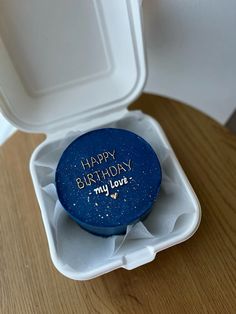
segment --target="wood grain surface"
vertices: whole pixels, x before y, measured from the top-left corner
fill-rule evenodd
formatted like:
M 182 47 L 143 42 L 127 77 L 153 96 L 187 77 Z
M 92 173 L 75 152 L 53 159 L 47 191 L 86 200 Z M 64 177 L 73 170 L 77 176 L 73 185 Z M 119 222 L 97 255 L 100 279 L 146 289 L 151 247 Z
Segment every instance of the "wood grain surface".
M 143 95 L 131 108 L 140 109 L 156 118 L 164 129 L 202 205 L 203 216 L 199 230 L 191 239 L 186 242 L 159 253 L 153 262 L 131 271 L 120 269 L 93 280 L 84 282 L 78 282 L 67 279 L 57 272 L 50 259 L 47 243 L 38 205 L 35 196 L 29 172 L 29 161 L 32 151 L 43 139 L 43 135 L 34 135 L 17 132 L 0 150 L 0 300 L 0 313 L 21 313 L 25 314 L 32 313 L 150 313 L 236 313 L 236 243 L 235 239 L 236 215 L 236 136 L 203 114 L 187 106 L 171 100 L 151 95 Z

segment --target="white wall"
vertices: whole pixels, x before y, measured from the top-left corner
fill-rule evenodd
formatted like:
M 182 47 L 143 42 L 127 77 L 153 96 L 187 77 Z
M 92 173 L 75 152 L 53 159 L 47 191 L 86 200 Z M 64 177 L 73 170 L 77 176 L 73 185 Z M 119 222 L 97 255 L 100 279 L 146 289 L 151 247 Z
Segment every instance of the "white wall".
M 222 123 L 226 121 L 236 106 L 236 0 L 143 0 L 145 36 L 147 47 L 149 75 L 146 87 L 146 91 L 169 96 L 186 102 L 209 114 Z M 0 116 L 0 143 L 4 141 L 15 129 Z
M 147 46 L 149 73 L 146 91 L 157 93 L 178 99 L 188 103 L 207 113 L 215 118 L 222 123 L 226 121 L 236 106 L 236 0 L 143 0 L 145 36 Z

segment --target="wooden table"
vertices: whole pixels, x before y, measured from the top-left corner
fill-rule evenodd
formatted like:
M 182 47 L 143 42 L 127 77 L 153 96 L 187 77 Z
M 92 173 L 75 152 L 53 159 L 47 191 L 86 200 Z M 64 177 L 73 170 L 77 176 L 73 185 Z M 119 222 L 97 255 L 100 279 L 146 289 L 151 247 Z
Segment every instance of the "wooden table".
M 131 107 L 141 109 L 156 118 L 162 125 L 201 203 L 203 214 L 201 225 L 194 237 L 182 244 L 159 253 L 153 262 L 131 271 L 120 269 L 93 280 L 85 282 L 76 282 L 68 279 L 59 274 L 51 263 L 45 234 L 38 206 L 33 189 L 29 172 L 29 161 L 32 151 L 43 139 L 42 135 L 25 134 L 18 132 L 1 149 L 0 169 L 1 173 L 0 182 L 1 195 L 0 210 L 0 313 L 57 313 L 176 313 L 236 313 L 236 245 L 235 236 L 236 218 L 235 214 L 236 204 L 236 136 L 205 115 L 187 106 L 171 100 L 151 95 L 144 95 Z

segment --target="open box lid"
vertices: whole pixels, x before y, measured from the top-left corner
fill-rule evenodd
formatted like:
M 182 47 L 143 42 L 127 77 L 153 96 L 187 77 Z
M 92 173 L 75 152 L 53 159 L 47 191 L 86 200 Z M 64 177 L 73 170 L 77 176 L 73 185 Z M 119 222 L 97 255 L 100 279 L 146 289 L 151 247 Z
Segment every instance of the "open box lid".
M 146 72 L 142 33 L 142 25 L 139 0 L 31 0 L 0 0 L 0 101 L 2 112 L 12 124 L 25 131 L 51 133 L 88 122 L 95 118 L 104 119 L 122 111 L 139 95 L 145 82 Z

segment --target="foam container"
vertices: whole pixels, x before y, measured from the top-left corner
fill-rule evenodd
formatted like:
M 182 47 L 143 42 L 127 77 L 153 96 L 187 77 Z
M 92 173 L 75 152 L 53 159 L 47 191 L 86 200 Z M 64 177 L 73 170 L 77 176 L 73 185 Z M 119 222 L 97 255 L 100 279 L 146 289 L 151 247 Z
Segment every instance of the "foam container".
M 78 280 L 90 279 L 120 267 L 132 269 L 153 260 L 158 252 L 188 239 L 196 230 L 199 224 L 201 214 L 199 202 L 184 173 L 160 125 L 152 118 L 142 113 L 128 110 L 128 106 L 142 91 L 146 77 L 146 67 L 142 31 L 142 21 L 140 0 L 97 0 L 91 1 L 33 0 L 29 3 L 25 0 L 0 0 L 0 102 L 2 112 L 7 119 L 18 128 L 25 131 L 46 134 L 46 140 L 35 149 L 30 162 L 30 169 L 48 241 L 51 258 L 56 268 L 67 277 Z M 140 135 L 150 143 L 162 161 L 165 177 L 160 196 L 154 206 L 150 217 L 142 223 L 128 228 L 126 236 L 112 237 L 106 239 L 94 236 L 83 230 L 61 211 L 53 185 L 53 172 L 61 152 L 72 139 L 84 132 L 101 127 L 118 127 L 130 130 Z

